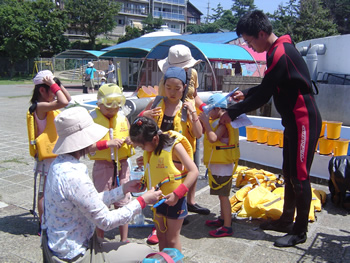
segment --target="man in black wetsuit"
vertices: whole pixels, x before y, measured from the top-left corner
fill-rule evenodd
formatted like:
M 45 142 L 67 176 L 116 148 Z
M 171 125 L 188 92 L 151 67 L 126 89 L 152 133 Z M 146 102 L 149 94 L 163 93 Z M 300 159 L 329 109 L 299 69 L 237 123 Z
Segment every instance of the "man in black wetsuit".
M 242 36 L 246 43 L 257 52 L 267 52 L 267 69 L 261 84 L 244 91 L 238 91 L 233 94 L 233 99 L 240 102 L 228 108 L 227 112 L 222 116 L 220 122 L 225 123 L 229 122 L 241 114 L 257 109 L 267 103 L 272 95 L 277 110 L 281 115 L 284 132 L 283 165 L 282 169 L 285 181 L 285 188 L 283 214 L 279 220 L 264 223 L 259 226 L 265 230 L 271 230 L 288 233 L 286 235 L 277 239 L 273 245 L 280 247 L 289 247 L 306 241 L 307 235 L 308 218 L 312 194 L 309 175 L 316 145 L 321 129 L 322 120 L 313 96 L 312 84 L 307 66 L 302 57 L 295 47 L 289 35 L 285 35 L 278 38 L 272 31 L 272 27 L 266 15 L 259 11 L 255 11 L 245 15 L 239 20 L 236 31 L 238 36 Z M 295 222 L 293 224 L 295 208 L 297 212 Z

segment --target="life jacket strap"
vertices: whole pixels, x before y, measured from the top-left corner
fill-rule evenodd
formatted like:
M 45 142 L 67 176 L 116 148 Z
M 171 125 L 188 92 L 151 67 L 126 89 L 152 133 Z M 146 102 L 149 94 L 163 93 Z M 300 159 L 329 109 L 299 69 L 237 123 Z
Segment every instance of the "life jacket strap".
M 158 187 L 160 188 L 163 184 L 173 181 L 180 180 L 186 177 L 188 173 L 188 171 L 186 171 L 178 175 L 171 175 L 168 177 L 164 178 L 161 182 L 157 184 L 157 188 Z
M 237 144 L 222 146 L 216 146 L 215 149 L 218 150 L 223 150 L 232 149 L 239 148 L 239 143 Z

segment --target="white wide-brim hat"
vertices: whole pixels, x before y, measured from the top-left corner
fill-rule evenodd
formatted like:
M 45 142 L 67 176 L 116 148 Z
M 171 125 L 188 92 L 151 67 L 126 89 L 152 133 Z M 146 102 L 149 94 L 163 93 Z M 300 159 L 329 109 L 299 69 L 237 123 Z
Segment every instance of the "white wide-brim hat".
M 88 62 L 88 67 L 93 67 L 95 65 L 91 62 Z
M 201 62 L 201 60 L 197 60 L 192 57 L 190 49 L 187 46 L 180 44 L 172 46 L 171 46 L 168 53 L 168 57 L 164 59 L 158 61 L 158 65 L 162 72 L 165 73 L 169 67 L 173 67 L 190 68 Z
M 58 136 L 59 136 L 52 153 L 59 154 L 71 153 L 85 148 L 95 143 L 105 136 L 108 131 L 108 129 L 100 125 L 95 123 L 89 113 L 85 108 L 81 107 L 73 107 L 65 110 L 55 117 L 55 124 Z
M 49 76 L 54 77 L 53 73 L 49 70 L 45 70 L 38 72 L 36 76 L 33 79 L 34 85 L 44 84 L 44 80 L 43 82 L 44 77 L 45 77 Z

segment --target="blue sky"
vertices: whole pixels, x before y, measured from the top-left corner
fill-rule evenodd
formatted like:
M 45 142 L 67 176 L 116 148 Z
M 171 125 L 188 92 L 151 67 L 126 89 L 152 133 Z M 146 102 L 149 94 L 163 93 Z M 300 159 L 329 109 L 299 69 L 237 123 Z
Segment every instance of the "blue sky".
M 231 0 L 190 0 L 191 3 L 202 12 L 205 17 L 207 15 L 207 11 L 208 3 L 209 1 L 209 5 L 210 15 L 211 13 L 211 9 L 217 7 L 218 3 L 221 3 L 224 9 L 230 9 L 232 5 L 233 1 Z M 276 10 L 279 4 L 285 4 L 289 1 L 285 0 L 254 0 L 254 4 L 256 5 L 258 9 L 265 11 L 263 12 L 268 12 L 273 13 L 274 10 Z

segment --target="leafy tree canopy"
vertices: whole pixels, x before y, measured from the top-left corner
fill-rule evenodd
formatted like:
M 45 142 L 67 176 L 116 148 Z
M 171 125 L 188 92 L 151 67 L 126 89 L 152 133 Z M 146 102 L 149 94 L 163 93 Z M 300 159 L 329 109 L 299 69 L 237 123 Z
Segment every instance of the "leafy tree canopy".
M 103 0 L 96 1 L 94 0 L 67 0 L 65 3 L 65 8 L 68 13 L 70 20 L 70 27 L 74 28 L 83 33 L 88 35 L 91 49 L 95 49 L 96 45 L 96 39 L 98 35 L 102 34 L 106 34 L 112 31 L 116 26 L 116 21 L 115 17 L 118 13 L 120 9 L 120 5 L 117 1 Z
M 321 4 L 320 0 L 300 0 L 300 14 L 293 31 L 294 33 L 294 41 L 299 42 L 307 39 L 311 39 L 324 37 L 338 34 L 336 23 L 335 25 L 331 19 L 329 10 L 323 8 Z
M 156 30 L 161 28 L 161 27 L 164 23 L 164 22 L 161 16 L 157 19 L 153 18 L 152 14 L 148 14 L 148 15 L 142 22 L 143 25 L 142 34 L 145 34 L 150 33 L 156 31 Z
M 62 35 L 67 27 L 67 21 L 63 12 L 55 7 L 51 0 L 25 1 L 5 0 L 0 2 L 0 51 L 1 55 L 8 58 L 10 63 L 10 75 L 13 75 L 15 63 L 30 58 L 34 58 L 47 52 L 51 55 L 59 52 L 65 49 L 69 44 L 67 39 Z
M 128 41 L 132 39 L 137 38 L 141 36 L 141 30 L 135 27 L 127 26 L 126 27 L 126 34 L 118 39 L 118 43 L 120 43 Z
M 350 34 L 350 0 L 324 0 L 322 1 L 324 6 L 325 7 L 330 10 L 330 13 L 332 17 L 337 25 L 337 28 L 340 34 Z

